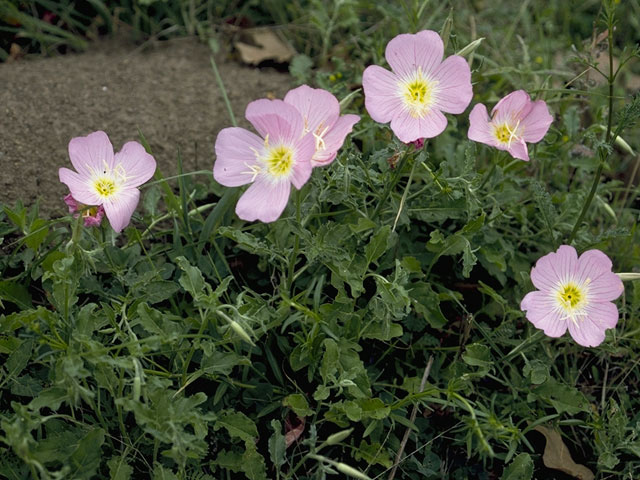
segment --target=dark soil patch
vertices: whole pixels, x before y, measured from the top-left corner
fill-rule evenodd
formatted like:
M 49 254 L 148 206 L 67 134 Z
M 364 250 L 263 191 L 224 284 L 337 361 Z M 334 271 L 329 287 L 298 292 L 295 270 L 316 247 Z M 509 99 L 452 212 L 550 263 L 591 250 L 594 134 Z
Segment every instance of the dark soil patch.
M 20 198 L 25 205 L 31 205 L 40 197 L 42 216 L 56 216 L 66 214 L 66 207 L 62 200 L 68 189 L 58 181 L 58 168 L 71 167 L 67 151 L 69 139 L 98 130 L 107 131 L 116 152 L 129 140 L 138 140 L 138 128 L 143 133 L 150 145 L 159 167 L 165 176 L 176 175 L 178 149 L 181 153 L 185 172 L 213 168 L 215 139 L 219 130 L 231 125 L 222 95 L 212 72 L 209 48 L 191 37 L 149 44 L 144 48 L 120 39 L 105 40 L 96 44 L 86 53 L 39 60 L 29 60 L 0 65 L 0 166 L 0 203 L 12 205 Z M 220 56 L 217 63 L 235 114 L 241 126 L 249 127 L 243 116 L 247 104 L 252 100 L 272 95 L 281 98 L 292 84 L 289 76 L 271 69 L 257 69 L 241 65 Z

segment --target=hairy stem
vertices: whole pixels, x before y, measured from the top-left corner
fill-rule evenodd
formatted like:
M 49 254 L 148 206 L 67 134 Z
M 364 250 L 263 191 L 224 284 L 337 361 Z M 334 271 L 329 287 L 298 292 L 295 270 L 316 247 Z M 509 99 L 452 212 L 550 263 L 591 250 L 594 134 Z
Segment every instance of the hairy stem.
M 608 117 L 606 134 L 605 139 L 605 143 L 610 144 L 611 136 L 613 117 L 613 99 L 614 81 L 615 79 L 613 65 L 613 27 L 614 22 L 613 11 L 607 13 L 608 31 L 609 71 L 607 79 L 609 88 L 608 95 Z M 600 181 L 606 159 L 609 154 L 603 147 L 599 147 L 599 154 L 600 162 L 595 174 L 591 188 L 581 211 L 568 239 L 568 244 L 572 243 L 591 204 Z

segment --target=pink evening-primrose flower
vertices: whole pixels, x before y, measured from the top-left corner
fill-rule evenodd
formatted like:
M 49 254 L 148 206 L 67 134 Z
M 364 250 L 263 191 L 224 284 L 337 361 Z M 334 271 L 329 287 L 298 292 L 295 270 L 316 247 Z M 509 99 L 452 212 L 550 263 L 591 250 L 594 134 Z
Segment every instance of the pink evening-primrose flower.
M 532 283 L 538 290 L 528 293 L 521 302 L 521 309 L 526 312 L 528 320 L 550 337 L 560 337 L 568 330 L 573 339 L 580 345 L 590 347 L 599 345 L 605 339 L 605 330 L 616 327 L 618 319 L 618 309 L 612 301 L 619 297 L 623 291 L 622 281 L 612 270 L 612 261 L 602 252 L 595 249 L 584 252 L 579 258 L 574 247 L 563 245 L 554 253 L 550 253 L 540 258 L 531 272 Z
M 125 143 L 121 151 L 115 154 L 111 142 L 104 131 L 96 131 L 84 137 L 76 137 L 71 140 L 68 147 L 70 159 L 76 171 L 65 168 L 59 168 L 59 177 L 61 182 L 67 185 L 74 199 L 82 204 L 102 207 L 114 231 L 119 232 L 128 225 L 139 200 L 140 193 L 137 187 L 144 183 L 152 177 L 156 168 L 156 160 L 137 142 L 132 141 Z
M 528 161 L 529 157 L 526 143 L 537 143 L 545 136 L 553 119 L 549 112 L 546 102 L 540 100 L 532 102 L 528 94 L 523 90 L 517 90 L 504 97 L 493 107 L 491 120 L 484 104 L 475 105 L 469 116 L 470 125 L 468 133 L 469 139 L 489 145 L 499 149 L 508 151 L 514 158 Z
M 69 213 L 74 214 L 74 218 L 77 218 L 82 215 L 85 227 L 96 227 L 100 226 L 104 213 L 104 209 L 102 205 L 98 206 L 88 206 L 76 201 L 71 194 L 69 194 L 64 197 L 64 201 L 69 209 Z
M 245 116 L 262 137 L 243 128 L 235 127 L 225 128 L 219 132 L 215 145 L 216 159 L 213 169 L 214 178 L 218 183 L 230 187 L 235 187 L 247 184 L 252 184 L 240 198 L 236 207 L 236 213 L 241 219 L 249 221 L 259 220 L 266 223 L 275 221 L 282 213 L 287 204 L 292 183 L 298 190 L 308 181 L 312 170 L 311 160 L 315 153 L 316 142 L 312 133 L 304 133 L 304 119 L 295 107 L 281 100 L 259 99 L 248 104 Z
M 294 106 L 302 116 L 304 123 L 304 133 L 312 132 L 315 142 L 315 153 L 311 160 L 312 167 L 316 167 L 328 165 L 336 158 L 337 152 L 342 146 L 347 135 L 352 131 L 353 127 L 360 119 L 359 115 L 350 114 L 340 115 L 340 109 L 339 102 L 333 94 L 323 89 L 316 89 L 303 85 L 287 92 L 284 102 Z
M 385 57 L 393 72 L 376 65 L 371 65 L 364 70 L 362 82 L 365 96 L 365 106 L 372 119 L 381 123 L 391 122 L 390 126 L 395 135 L 405 144 L 423 138 L 432 138 L 443 132 L 447 125 L 447 119 L 441 112 L 459 114 L 466 109 L 472 98 L 471 74 L 469 65 L 463 57 L 454 55 L 443 60 L 444 48 L 442 40 L 436 32 L 427 30 L 414 34 L 401 34 L 392 39 L 386 46 Z

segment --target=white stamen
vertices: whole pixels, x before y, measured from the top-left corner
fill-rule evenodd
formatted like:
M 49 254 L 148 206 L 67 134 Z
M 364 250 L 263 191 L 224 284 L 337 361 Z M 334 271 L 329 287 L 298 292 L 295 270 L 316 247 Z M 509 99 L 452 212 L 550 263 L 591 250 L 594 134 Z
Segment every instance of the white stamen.
M 516 124 L 513 130 L 513 132 L 510 128 L 508 123 L 505 123 L 505 127 L 509 133 L 510 134 L 508 142 L 508 147 L 509 149 L 511 145 L 511 141 L 515 138 L 517 141 L 519 138 L 516 134 L 518 127 L 519 127 L 520 119 L 519 119 Z
M 323 150 L 327 149 L 326 148 L 325 141 L 324 143 L 323 137 L 326 133 L 329 127 L 327 125 L 319 134 L 314 132 L 313 136 L 314 135 L 316 143 L 316 151 Z
M 250 165 L 245 162 L 245 167 L 246 165 L 249 170 L 250 171 L 244 171 L 240 173 L 245 174 L 252 175 L 251 182 L 254 182 L 256 178 L 262 171 L 262 167 L 258 165 Z

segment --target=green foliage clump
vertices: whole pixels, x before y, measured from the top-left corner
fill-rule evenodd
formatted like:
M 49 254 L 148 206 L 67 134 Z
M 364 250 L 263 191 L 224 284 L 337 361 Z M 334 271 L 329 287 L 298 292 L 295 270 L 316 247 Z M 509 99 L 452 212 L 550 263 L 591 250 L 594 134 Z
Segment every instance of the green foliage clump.
M 0 474 L 8 478 L 174 478 L 323 479 L 335 474 L 363 479 L 394 476 L 398 478 L 561 478 L 543 464 L 544 441 L 536 426 L 559 429 L 576 462 L 608 478 L 630 478 L 640 467 L 640 418 L 637 413 L 639 283 L 627 284 L 618 326 L 598 349 L 583 349 L 568 337 L 549 339 L 527 321 L 518 303 L 532 287 L 528 275 L 536 259 L 563 244 L 607 251 L 617 272 L 638 270 L 637 189 L 623 174 L 635 161 L 639 97 L 630 97 L 609 71 L 605 87 L 580 84 L 582 73 L 552 63 L 556 45 L 565 40 L 558 17 L 573 25 L 575 15 L 564 7 L 499 5 L 513 22 L 501 33 L 488 18 L 498 7 L 483 9 L 484 1 L 448 11 L 443 4 L 428 12 L 424 3 L 378 6 L 352 1 L 326 3 L 313 1 L 279 10 L 283 22 L 304 11 L 305 26 L 318 41 L 291 65 L 294 76 L 333 91 L 354 113 L 365 111 L 357 88 L 364 64 L 381 61 L 384 45 L 396 32 L 439 29 L 452 53 L 485 35 L 470 55 L 477 101 L 490 103 L 520 87 L 549 103 L 556 119 L 548 135 L 534 149 L 528 164 L 467 140 L 465 119 L 452 117 L 446 131 L 420 149 L 403 144 L 365 115 L 332 166 L 315 170 L 310 182 L 296 192 L 283 216 L 273 224 L 243 223 L 231 211 L 238 194 L 212 182 L 197 185 L 190 175 L 180 175 L 177 194 L 161 176 L 145 188 L 143 205 L 121 237 L 108 228 L 84 229 L 81 218 L 43 220 L 34 208 L 5 206 L 0 216 L 0 356 Z M 172 2 L 134 2 L 131 12 L 169 9 Z M 628 62 L 638 53 L 609 42 L 609 52 Z M 576 44 L 577 60 L 592 69 L 591 50 Z M 589 1 L 578 13 L 591 21 L 598 10 Z M 612 4 L 602 10 L 613 41 Z M 263 11 L 248 1 L 243 11 Z

